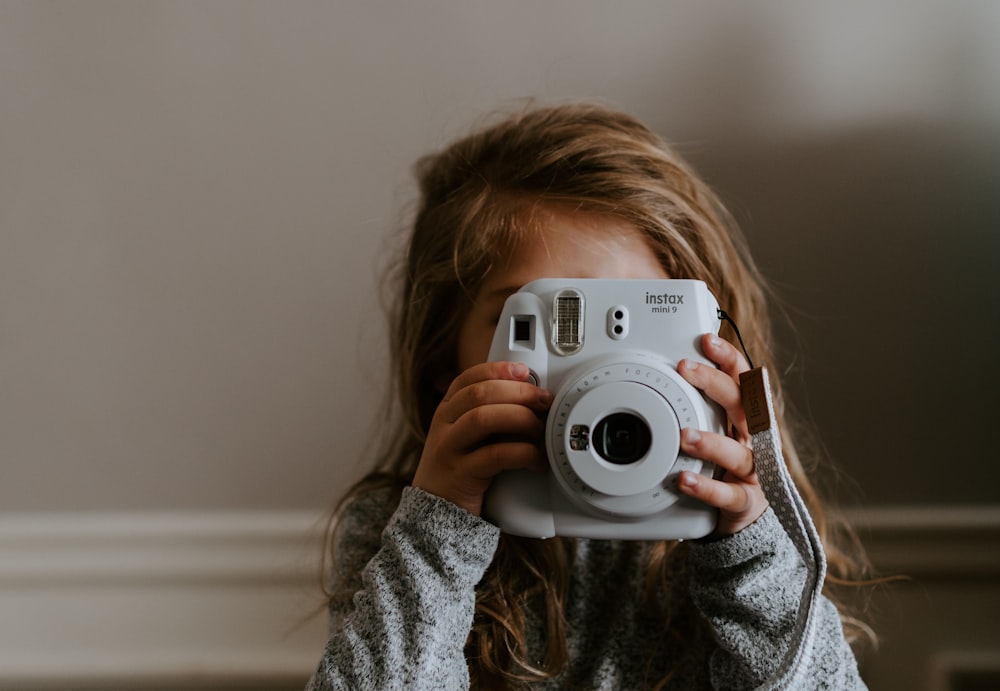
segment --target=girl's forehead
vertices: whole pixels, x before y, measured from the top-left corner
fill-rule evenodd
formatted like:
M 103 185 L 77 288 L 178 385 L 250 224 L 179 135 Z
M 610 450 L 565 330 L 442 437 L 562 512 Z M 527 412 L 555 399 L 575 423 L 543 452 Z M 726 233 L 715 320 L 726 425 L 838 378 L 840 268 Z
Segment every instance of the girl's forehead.
M 539 278 L 667 278 L 666 273 L 644 234 L 632 223 L 624 219 L 608 215 L 551 209 L 535 215 L 530 228 L 521 233 L 487 275 L 481 288 L 481 294 L 510 291 Z

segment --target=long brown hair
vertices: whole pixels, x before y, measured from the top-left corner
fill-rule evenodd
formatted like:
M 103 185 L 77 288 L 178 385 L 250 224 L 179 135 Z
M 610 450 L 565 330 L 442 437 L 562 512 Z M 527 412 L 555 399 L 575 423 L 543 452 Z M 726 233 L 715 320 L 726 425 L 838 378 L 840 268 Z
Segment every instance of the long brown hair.
M 555 205 L 586 213 L 609 214 L 630 222 L 643 233 L 669 276 L 703 280 L 742 331 L 744 342 L 756 363 L 769 367 L 785 459 L 826 543 L 831 583 L 848 582 L 859 573 L 855 547 L 840 549 L 820 498 L 802 464 L 774 360 L 767 290 L 737 228 L 717 197 L 670 146 L 635 118 L 596 103 L 575 103 L 524 109 L 453 143 L 442 151 L 421 159 L 414 170 L 420 187 L 420 203 L 390 284 L 395 288 L 390 311 L 394 382 L 399 428 L 371 476 L 351 493 L 379 483 L 405 485 L 412 479 L 433 413 L 441 399 L 440 378 L 454 370 L 458 329 L 484 278 L 519 234 L 532 232 L 533 207 Z M 492 566 L 477 589 L 477 612 L 467 645 L 471 676 L 478 685 L 501 687 L 558 674 L 567 658 L 563 611 L 575 547 L 571 540 L 534 541 L 504 536 Z M 667 574 L 683 565 L 685 549 L 665 542 L 651 548 L 647 579 L 649 594 L 666 586 Z M 545 623 L 548 646 L 542 663 L 527 660 L 524 612 L 533 607 Z M 666 629 L 677 634 L 671 611 L 662 612 Z M 853 617 L 841 614 L 850 636 Z

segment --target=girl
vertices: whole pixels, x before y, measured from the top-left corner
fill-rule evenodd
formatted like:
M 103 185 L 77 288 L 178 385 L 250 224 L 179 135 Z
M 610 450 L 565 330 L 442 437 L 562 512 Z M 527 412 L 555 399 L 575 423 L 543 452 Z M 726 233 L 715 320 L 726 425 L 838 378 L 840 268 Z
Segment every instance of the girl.
M 714 463 L 726 473 L 717 481 L 685 472 L 678 483 L 683 492 L 719 509 L 717 531 L 707 539 L 693 543 L 513 538 L 480 517 L 484 494 L 497 474 L 516 467 L 545 472 L 548 465 L 540 443 L 552 394 L 529 383 L 527 367 L 515 362 L 485 362 L 504 299 L 535 278 L 691 278 L 703 280 L 745 334 L 746 347 L 773 373 L 770 326 L 762 283 L 729 218 L 714 195 L 662 140 L 632 117 L 595 105 L 577 104 L 529 110 L 456 142 L 416 166 L 422 198 L 399 274 L 400 286 L 393 317 L 394 373 L 402 419 L 376 472 L 351 491 L 338 509 L 332 539 L 331 637 L 309 689 L 375 688 L 753 689 L 773 674 L 788 648 L 805 576 L 804 565 L 771 511 L 757 481 L 738 381 L 748 363 L 732 343 L 706 334 L 700 345 L 717 369 L 682 360 L 678 373 L 726 409 L 733 436 L 687 429 L 682 432 L 682 452 Z M 814 688 L 864 689 L 843 631 L 852 621 L 824 597 L 808 676 Z M 786 462 L 822 533 L 824 512 L 795 452 L 777 390 L 774 395 Z M 831 574 L 852 577 L 854 561 L 827 545 Z

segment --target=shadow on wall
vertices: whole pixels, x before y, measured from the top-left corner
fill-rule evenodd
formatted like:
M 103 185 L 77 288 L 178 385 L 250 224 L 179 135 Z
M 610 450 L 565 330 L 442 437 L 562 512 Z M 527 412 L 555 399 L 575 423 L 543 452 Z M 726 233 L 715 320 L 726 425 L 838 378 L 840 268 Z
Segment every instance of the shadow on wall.
M 844 503 L 887 504 L 996 504 L 1000 469 L 994 461 L 995 392 L 1000 384 L 1000 340 L 998 270 L 1000 259 L 1000 130 L 943 132 L 939 128 L 889 127 L 850 132 L 837 137 L 770 144 L 745 142 L 737 146 L 712 146 L 712 151 L 687 151 L 689 157 L 719 192 L 743 228 L 760 267 L 784 303 L 788 319 L 778 318 L 779 342 L 792 372 L 785 375 L 796 407 L 818 428 L 819 440 L 847 476 L 834 489 Z

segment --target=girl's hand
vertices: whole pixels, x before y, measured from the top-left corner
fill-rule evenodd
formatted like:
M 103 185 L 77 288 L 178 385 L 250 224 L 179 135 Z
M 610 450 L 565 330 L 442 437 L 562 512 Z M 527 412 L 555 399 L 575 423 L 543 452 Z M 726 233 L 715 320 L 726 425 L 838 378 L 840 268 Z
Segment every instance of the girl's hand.
M 412 485 L 446 499 L 476 515 L 480 515 L 484 494 L 499 471 L 514 469 L 544 470 L 548 466 L 544 450 L 536 443 L 544 433 L 544 417 L 552 401 L 552 394 L 528 382 L 529 370 L 525 365 L 511 362 L 488 362 L 471 367 L 453 381 L 435 412 Z
M 703 335 L 702 348 L 708 358 L 718 365 L 718 369 L 683 359 L 678 366 L 678 372 L 690 383 L 724 408 L 734 437 L 687 428 L 681 432 L 681 450 L 688 455 L 716 464 L 724 473 L 719 481 L 689 471 L 681 472 L 677 487 L 684 493 L 719 509 L 719 520 L 713 536 L 718 537 L 734 534 L 753 522 L 764 512 L 768 505 L 757 478 L 746 417 L 742 403 L 738 374 L 749 369 L 746 359 L 732 344 L 712 335 Z

